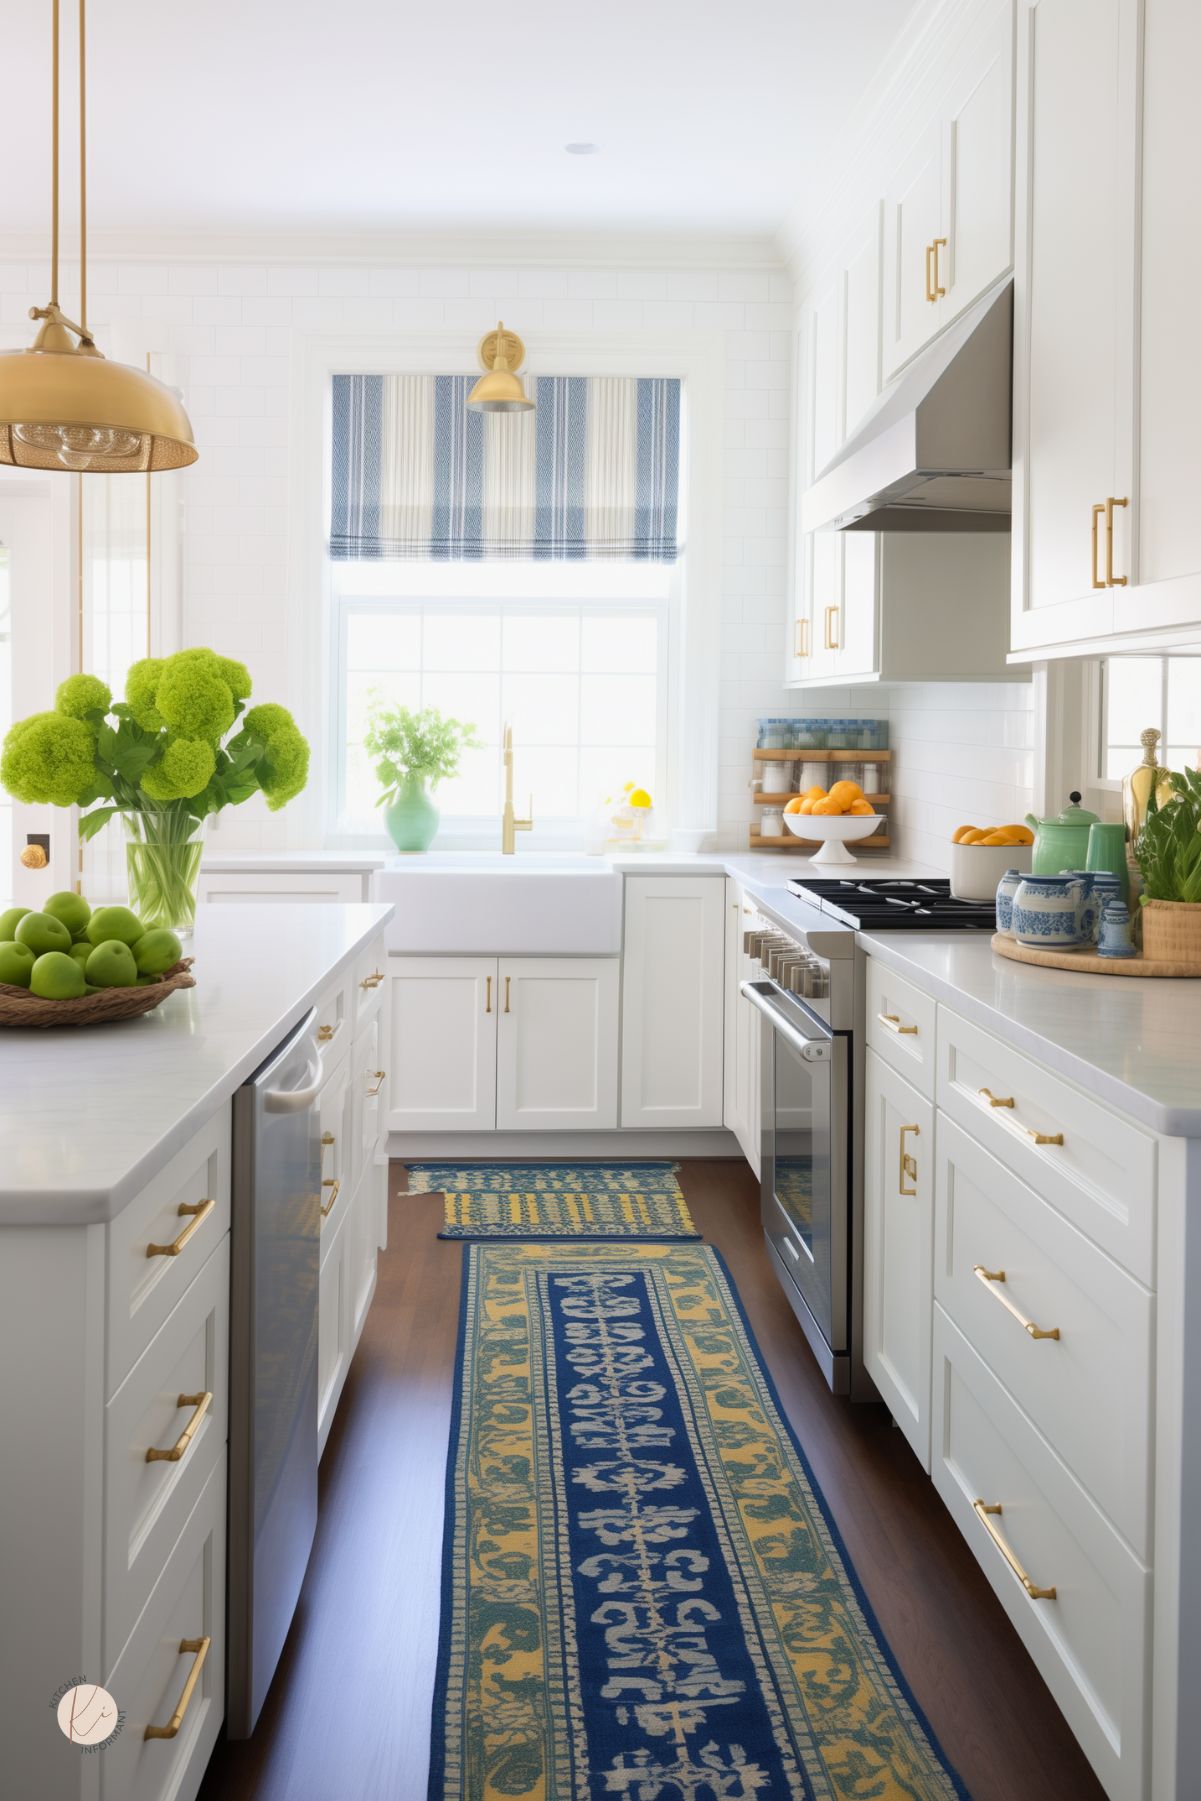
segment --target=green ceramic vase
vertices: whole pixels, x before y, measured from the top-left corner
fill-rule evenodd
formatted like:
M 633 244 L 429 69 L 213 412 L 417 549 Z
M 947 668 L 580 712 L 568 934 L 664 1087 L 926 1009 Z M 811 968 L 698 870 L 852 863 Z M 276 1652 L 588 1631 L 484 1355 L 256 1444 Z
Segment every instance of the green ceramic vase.
M 383 811 L 386 828 L 398 852 L 406 854 L 426 852 L 435 837 L 440 821 L 439 812 L 431 800 L 421 777 L 411 776 L 405 782 L 396 801 Z

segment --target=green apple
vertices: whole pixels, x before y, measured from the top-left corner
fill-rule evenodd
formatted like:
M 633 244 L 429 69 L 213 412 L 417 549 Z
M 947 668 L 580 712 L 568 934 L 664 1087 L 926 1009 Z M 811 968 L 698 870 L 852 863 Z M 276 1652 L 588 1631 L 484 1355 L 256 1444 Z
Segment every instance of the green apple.
M 47 999 L 68 999 L 83 996 L 87 987 L 83 969 L 71 956 L 60 951 L 50 951 L 38 957 L 32 967 L 29 986 L 34 994 Z
M 16 927 L 20 920 L 29 913 L 30 909 L 22 907 L 13 907 L 0 914 L 0 942 L 10 942 L 15 940 Z
M 84 897 L 71 891 L 60 891 L 50 897 L 44 904 L 43 911 L 62 922 L 74 940 L 83 934 L 91 915 L 91 907 Z
M 146 929 L 130 909 L 120 906 L 107 906 L 98 909 L 92 913 L 87 925 L 87 937 L 95 947 L 107 941 L 116 940 L 128 946 L 134 945 L 144 934 Z
M 145 933 L 132 948 L 139 975 L 160 976 L 180 960 L 182 953 L 182 946 L 176 934 L 167 928 L 156 928 Z
M 133 953 L 126 943 L 113 939 L 101 943 L 92 950 L 85 967 L 87 983 L 97 987 L 108 988 L 135 986 L 138 972 Z
M 26 914 L 17 924 L 15 935 L 16 942 L 25 944 L 38 956 L 50 952 L 68 952 L 71 942 L 71 935 L 67 927 L 57 918 L 42 912 L 32 912 Z
M 29 947 L 11 942 L 0 942 L 0 983 L 26 988 L 30 986 L 30 975 L 36 959 Z
M 72 943 L 68 954 L 79 963 L 81 967 L 85 967 L 88 959 L 95 948 L 88 941 Z

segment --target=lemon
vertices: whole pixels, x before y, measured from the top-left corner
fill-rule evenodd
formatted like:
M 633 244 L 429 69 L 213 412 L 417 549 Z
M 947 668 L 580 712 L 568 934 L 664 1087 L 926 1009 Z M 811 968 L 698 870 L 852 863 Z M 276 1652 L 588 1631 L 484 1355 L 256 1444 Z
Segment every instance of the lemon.
M 627 801 L 630 806 L 641 809 L 650 809 L 653 804 L 650 794 L 644 788 L 630 788 L 627 792 Z

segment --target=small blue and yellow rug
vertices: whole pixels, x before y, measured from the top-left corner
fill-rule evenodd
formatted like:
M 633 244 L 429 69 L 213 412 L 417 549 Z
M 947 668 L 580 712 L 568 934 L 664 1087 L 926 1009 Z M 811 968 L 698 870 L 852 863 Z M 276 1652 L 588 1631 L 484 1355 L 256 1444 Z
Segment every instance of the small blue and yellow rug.
M 628 1239 L 675 1240 L 699 1237 L 676 1179 L 677 1164 L 669 1162 L 619 1163 L 579 1163 L 559 1164 L 464 1164 L 414 1163 L 407 1165 L 410 1192 L 442 1192 L 445 1203 L 445 1222 L 440 1238 L 506 1238 L 589 1241 Z
M 466 1246 L 455 1407 L 448 1464 L 441 1635 L 433 1714 L 430 1801 L 602 1801 L 867 1801 L 951 1801 L 966 1794 L 935 1744 L 879 1633 L 769 1381 L 719 1256 L 704 1245 L 485 1244 Z

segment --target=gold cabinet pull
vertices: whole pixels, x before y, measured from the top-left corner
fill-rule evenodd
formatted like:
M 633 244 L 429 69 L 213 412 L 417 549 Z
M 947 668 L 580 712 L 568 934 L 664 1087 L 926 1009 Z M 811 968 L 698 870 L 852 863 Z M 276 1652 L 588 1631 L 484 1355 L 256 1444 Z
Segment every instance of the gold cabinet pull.
M 1057 1599 L 1056 1587 L 1042 1588 L 1035 1585 L 1025 1571 L 1000 1532 L 993 1524 L 990 1516 L 1000 1516 L 1003 1510 L 1001 1503 L 989 1504 L 978 1497 L 971 1505 L 988 1532 L 990 1537 L 1011 1569 L 1018 1578 L 1029 1597 L 1034 1600 Z
M 486 1001 L 485 1014 L 492 1014 L 492 975 L 486 976 Z
M 328 1202 L 320 1207 L 320 1211 L 323 1218 L 329 1215 L 337 1201 L 340 1191 L 340 1178 L 328 1178 L 323 1180 L 322 1188 L 329 1188 L 331 1192 Z
M 510 1005 L 510 993 L 511 977 L 506 974 L 505 981 L 504 1013 L 509 1014 L 511 1010 Z
M 1000 1291 L 999 1285 L 1007 1281 L 1005 1270 L 991 1271 L 977 1263 L 973 1268 L 973 1273 L 986 1289 L 1011 1315 L 1033 1339 L 1060 1340 L 1059 1328 L 1042 1329 L 1020 1312 L 1007 1296 Z
M 366 1091 L 366 1098 L 375 1098 L 380 1094 L 387 1072 L 383 1070 L 377 1070 L 368 1074 L 374 1074 L 375 1082 L 374 1086 L 369 1086 Z
M 1113 565 L 1114 508 L 1127 508 L 1128 498 L 1107 497 L 1104 504 L 1106 547 L 1106 586 L 1127 586 L 1127 576 L 1114 576 Z
M 383 972 L 376 970 L 369 976 L 361 980 L 360 985 L 361 989 L 366 990 L 372 990 L 378 986 L 385 978 Z
M 1017 1122 L 1020 1131 L 1034 1144 L 1045 1146 L 1064 1146 L 1064 1137 L 1063 1133 L 1043 1134 L 1033 1129 Z
M 945 296 L 947 290 L 941 284 L 938 252 L 940 247 L 946 248 L 948 241 L 945 237 L 938 237 L 933 240 L 931 248 L 932 252 L 933 277 L 931 298 L 935 301 Z
M 913 1133 L 915 1137 L 920 1135 L 919 1125 L 902 1125 L 899 1131 L 899 1156 L 898 1191 L 901 1196 L 914 1197 L 917 1193 L 918 1168 L 914 1157 L 906 1152 L 905 1143 L 906 1134 Z M 905 1186 L 907 1179 L 916 1185 L 912 1187 Z
M 828 650 L 835 651 L 839 649 L 840 645 L 834 638 L 831 623 L 832 616 L 837 616 L 840 610 L 838 604 L 825 607 L 825 628 L 824 647 Z
M 1105 510 L 1105 503 L 1097 503 L 1091 507 L 1091 584 L 1094 589 L 1103 589 L 1107 584 L 1101 577 L 1099 569 L 1099 553 L 1098 532 L 1100 519 Z
M 337 1142 L 335 1135 L 327 1131 L 322 1134 L 320 1142 L 323 1147 L 328 1147 L 333 1145 Z
M 936 296 L 933 290 L 932 271 L 932 262 L 934 254 L 934 246 L 932 242 L 925 247 L 925 298 L 928 303 L 935 303 Z
M 1014 1108 L 1015 1102 L 1014 1097 L 996 1097 L 988 1087 L 983 1087 L 978 1090 L 978 1094 L 986 1099 L 990 1108 Z
M 918 1035 L 919 1028 L 915 1025 L 903 1025 L 898 1015 L 880 1012 L 877 1016 L 877 1020 L 896 1035 Z
M 174 1445 L 167 1449 L 151 1448 L 146 1451 L 145 1462 L 166 1461 L 177 1462 L 181 1460 L 213 1401 L 213 1395 L 210 1390 L 195 1394 L 178 1396 L 177 1404 L 179 1408 L 190 1407 L 194 1409 L 192 1416 Z
M 797 619 L 795 623 L 794 640 L 794 656 L 798 661 L 808 658 L 810 654 L 810 619 L 805 616 Z
M 319 1043 L 328 1043 L 333 1039 L 340 1028 L 341 1021 L 334 1025 L 326 1024 L 320 1025 L 317 1032 L 317 1039 Z
M 191 1216 L 188 1223 L 170 1244 L 148 1243 L 146 1257 L 179 1255 L 203 1222 L 216 1206 L 216 1199 L 207 1198 L 197 1204 L 181 1203 L 177 1210 L 179 1217 Z
M 192 1639 L 182 1639 L 179 1644 L 179 1654 L 193 1654 L 194 1660 L 176 1708 L 166 1726 L 148 1725 L 144 1731 L 144 1740 L 161 1739 L 172 1739 L 178 1734 L 191 1701 L 205 1663 L 211 1643 L 211 1636 Z

